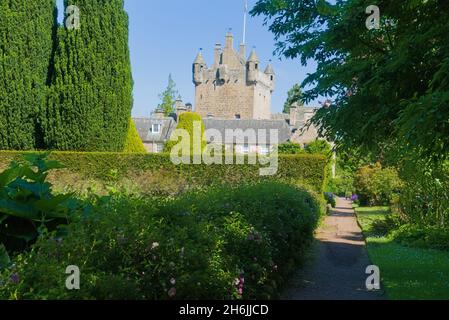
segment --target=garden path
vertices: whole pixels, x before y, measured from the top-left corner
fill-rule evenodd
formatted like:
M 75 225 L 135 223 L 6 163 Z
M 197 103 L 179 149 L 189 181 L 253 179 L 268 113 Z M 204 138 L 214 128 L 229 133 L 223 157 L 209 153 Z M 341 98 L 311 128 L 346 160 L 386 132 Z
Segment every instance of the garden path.
M 361 229 L 358 224 L 350 201 L 338 197 L 336 206 L 317 231 L 315 245 L 312 252 L 310 262 L 298 271 L 291 284 L 281 299 L 288 300 L 373 300 L 386 299 L 381 292 L 371 292 L 366 289 L 366 280 L 368 276 L 365 272 L 367 267 L 372 264 L 369 259 Z

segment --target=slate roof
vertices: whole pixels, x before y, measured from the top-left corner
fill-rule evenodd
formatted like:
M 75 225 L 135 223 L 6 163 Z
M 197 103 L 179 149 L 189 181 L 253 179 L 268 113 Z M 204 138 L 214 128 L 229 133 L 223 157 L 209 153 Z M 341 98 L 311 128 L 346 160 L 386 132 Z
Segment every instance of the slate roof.
M 169 140 L 171 134 L 176 127 L 176 121 L 171 117 L 165 117 L 163 118 L 133 118 L 135 125 L 140 137 L 144 143 L 153 142 L 160 143 L 164 143 Z M 149 132 L 153 124 L 161 124 L 161 133 L 157 134 Z
M 285 120 L 237 120 L 209 119 L 204 119 L 205 129 L 214 129 L 218 130 L 221 134 L 223 140 L 225 139 L 226 129 L 233 130 L 240 129 L 244 131 L 251 129 L 255 130 L 257 136 L 258 130 L 265 129 L 266 133 L 265 142 L 269 144 L 277 144 L 270 140 L 270 130 L 274 129 L 278 130 L 278 135 L 279 141 L 276 143 L 283 143 L 289 141 L 291 137 L 291 130 L 289 126 Z M 235 139 L 233 143 L 236 143 L 236 139 Z

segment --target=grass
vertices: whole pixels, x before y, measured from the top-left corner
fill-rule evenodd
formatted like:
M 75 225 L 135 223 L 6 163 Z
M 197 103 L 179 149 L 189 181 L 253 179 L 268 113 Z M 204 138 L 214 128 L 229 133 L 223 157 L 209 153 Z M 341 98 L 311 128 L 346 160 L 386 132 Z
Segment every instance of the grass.
M 403 246 L 387 236 L 376 234 L 373 224 L 377 221 L 384 220 L 389 211 L 386 207 L 374 207 L 372 208 L 356 208 L 357 217 L 366 237 L 368 250 L 372 263 L 380 267 L 382 280 L 389 298 L 395 300 L 445 300 L 449 299 L 449 252 L 437 250 L 416 248 Z

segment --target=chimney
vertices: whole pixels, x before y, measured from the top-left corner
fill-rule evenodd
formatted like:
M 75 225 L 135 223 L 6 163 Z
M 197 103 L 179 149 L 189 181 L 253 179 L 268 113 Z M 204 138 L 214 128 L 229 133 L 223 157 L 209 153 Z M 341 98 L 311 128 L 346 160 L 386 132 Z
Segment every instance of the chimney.
M 242 43 L 241 45 L 240 43 L 240 50 L 239 52 L 242 58 L 244 58 L 246 61 L 246 45 Z
M 228 32 L 226 36 L 226 40 L 225 49 L 232 49 L 234 44 L 233 45 L 234 38 L 232 33 L 230 32 Z
M 183 103 L 181 97 L 182 96 L 179 96 L 176 101 L 175 104 L 176 113 L 178 117 L 182 114 L 188 111 L 186 107 Z
M 291 106 L 290 111 L 290 126 L 296 127 L 297 123 L 299 119 L 298 118 L 298 107 L 297 103 L 295 103 Z
M 221 44 L 219 43 L 218 42 L 215 46 L 214 61 L 215 66 L 221 65 L 220 64 L 221 48 Z
M 161 119 L 165 117 L 165 114 L 163 109 L 159 107 L 154 111 L 154 118 L 159 119 Z

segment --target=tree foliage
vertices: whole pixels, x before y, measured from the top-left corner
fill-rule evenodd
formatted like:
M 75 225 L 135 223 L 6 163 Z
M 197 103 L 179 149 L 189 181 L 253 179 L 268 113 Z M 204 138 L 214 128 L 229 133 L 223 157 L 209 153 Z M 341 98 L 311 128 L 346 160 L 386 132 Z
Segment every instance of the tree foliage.
M 382 0 L 377 2 L 381 15 L 381 29 L 368 30 L 365 24 L 368 17 L 365 11 L 372 1 L 362 0 L 337 0 L 334 6 L 323 0 L 259 0 L 252 11 L 252 15 L 264 15 L 277 40 L 277 52 L 289 58 L 299 58 L 304 66 L 310 58 L 317 62 L 316 72 L 309 74 L 302 84 L 306 103 L 320 96 L 331 97 L 334 101 L 331 107 L 321 109 L 312 121 L 320 127 L 320 133 L 335 141 L 338 147 L 361 147 L 374 153 L 381 154 L 400 144 L 409 152 L 413 150 L 419 156 L 442 158 L 449 157 L 449 47 L 446 42 L 449 31 L 449 2 L 441 0 L 417 1 L 400 1 Z
M 296 103 L 300 106 L 302 106 L 303 105 L 302 98 L 301 86 L 299 84 L 295 84 L 288 92 L 288 96 L 286 102 L 285 101 L 283 112 L 288 114 L 290 113 L 290 109 L 293 104 Z
M 52 85 L 47 113 L 41 117 L 44 130 L 44 140 L 48 148 L 60 150 L 95 151 L 123 151 L 128 128 L 132 105 L 132 80 L 128 42 L 128 17 L 124 9 L 124 0 L 118 0 L 101 1 L 95 0 L 65 0 L 65 6 L 74 5 L 78 6 L 80 10 L 80 28 L 71 30 L 61 27 L 58 31 L 58 40 L 53 73 L 51 81 Z
M 174 107 L 178 93 L 176 89 L 176 85 L 170 73 L 168 81 L 168 84 L 165 90 L 159 96 L 160 100 L 161 98 L 161 104 L 157 107 L 163 110 L 165 115 L 168 116 L 173 113 L 175 112 Z
M 37 120 L 40 112 L 45 109 L 49 68 L 53 47 L 53 36 L 56 24 L 55 11 L 55 0 L 1 0 L 0 5 L 0 150 L 14 149 L 19 150 L 27 150 L 42 147 L 41 134 L 39 136 L 40 126 Z

